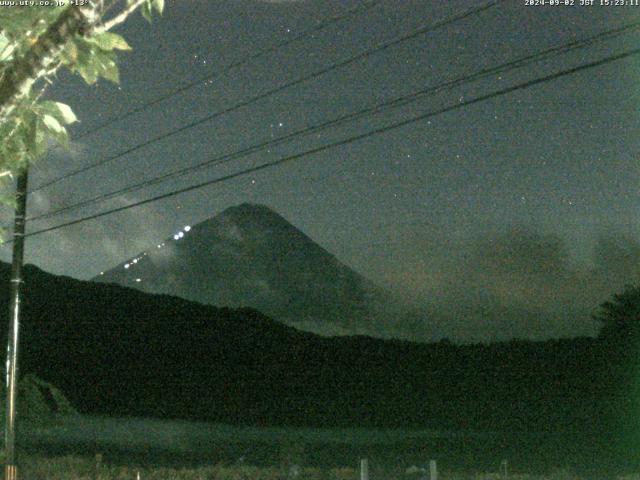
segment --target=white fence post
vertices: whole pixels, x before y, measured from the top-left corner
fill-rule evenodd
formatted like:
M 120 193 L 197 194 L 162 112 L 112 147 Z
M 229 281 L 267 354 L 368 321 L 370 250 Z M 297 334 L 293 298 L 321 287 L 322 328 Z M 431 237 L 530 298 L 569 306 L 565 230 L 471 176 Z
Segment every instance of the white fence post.
M 438 478 L 437 465 L 436 460 L 430 460 L 429 464 L 430 480 L 438 480 Z
M 301 467 L 298 465 L 294 463 L 289 466 L 288 477 L 293 480 L 298 479 L 300 475 L 301 471 Z
M 361 459 L 360 462 L 360 480 L 369 480 L 369 475 L 368 460 L 366 459 Z
M 102 461 L 104 456 L 100 453 L 96 453 L 95 456 L 95 462 L 94 479 L 96 480 L 99 478 L 100 474 Z
M 503 460 L 500 465 L 500 469 L 503 477 L 505 479 L 507 479 L 508 475 L 508 462 L 507 460 Z

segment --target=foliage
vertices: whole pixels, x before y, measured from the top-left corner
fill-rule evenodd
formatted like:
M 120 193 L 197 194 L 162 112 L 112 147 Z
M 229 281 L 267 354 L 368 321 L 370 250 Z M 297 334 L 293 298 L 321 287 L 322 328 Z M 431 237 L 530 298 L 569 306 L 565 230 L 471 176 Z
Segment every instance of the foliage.
M 49 100 L 41 100 L 41 96 L 60 68 L 64 67 L 81 76 L 89 85 L 102 78 L 119 83 L 116 50 L 125 51 L 131 49 L 123 36 L 96 28 L 87 32 L 77 33 L 68 38 L 62 49 L 57 52 L 51 68 L 45 72 L 34 72 L 40 81 L 32 86 L 29 93 L 18 101 L 9 118 L 0 123 L 0 178 L 5 179 L 45 154 L 51 141 L 63 146 L 68 146 L 68 135 L 66 126 L 78 120 L 69 105 Z M 8 72 L 30 53 L 38 42 L 67 9 L 72 7 L 18 6 L 0 9 L 0 85 L 11 80 Z M 141 3 L 142 14 L 150 21 L 152 9 L 162 14 L 165 0 L 126 0 L 125 9 L 134 7 Z
M 65 417 L 76 415 L 77 411 L 73 407 L 61 391 L 54 386 L 32 374 L 28 374 L 20 379 L 18 387 L 18 413 L 20 420 L 25 420 L 29 426 L 45 426 L 55 424 L 58 419 Z M 5 399 L 6 395 L 4 385 L 0 389 L 0 411 L 4 411 Z M 0 425 L 4 425 L 4 418 L 0 418 Z
M 600 307 L 600 311 L 594 316 L 595 320 L 599 321 L 602 325 L 600 333 L 600 337 L 605 339 L 623 341 L 629 341 L 636 340 L 640 331 L 640 286 L 627 286 L 623 292 L 618 294 L 613 294 L 612 300 L 604 302 Z

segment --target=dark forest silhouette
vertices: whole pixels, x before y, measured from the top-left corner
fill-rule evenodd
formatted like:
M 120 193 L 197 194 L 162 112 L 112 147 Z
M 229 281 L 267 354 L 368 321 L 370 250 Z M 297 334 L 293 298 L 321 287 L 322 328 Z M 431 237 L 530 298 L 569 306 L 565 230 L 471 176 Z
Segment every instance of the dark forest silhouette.
M 446 342 L 426 344 L 358 337 L 323 338 L 285 326 L 251 309 L 215 308 L 164 295 L 152 295 L 113 285 L 101 285 L 48 274 L 34 267 L 28 267 L 23 328 L 23 371 L 37 373 L 61 387 L 81 410 L 89 412 L 203 418 L 254 423 L 351 423 L 454 427 L 458 428 L 525 427 L 545 424 L 550 417 L 568 428 L 592 423 L 601 406 L 611 400 L 614 384 L 626 374 L 619 362 L 629 359 L 628 343 L 612 341 L 627 336 L 615 333 L 617 328 L 628 328 L 610 315 L 621 310 L 604 303 L 602 338 L 581 338 L 535 342 L 519 340 L 494 344 L 456 345 Z M 615 297 L 616 302 L 628 307 L 629 292 Z M 640 298 L 635 288 L 633 298 Z
M 602 336 L 536 342 L 519 340 L 491 344 L 457 345 L 447 341 L 429 344 L 359 337 L 326 338 L 295 330 L 250 309 L 228 309 L 202 305 L 166 295 L 154 295 L 110 284 L 100 284 L 52 275 L 27 266 L 21 358 L 22 369 L 58 386 L 81 413 L 126 416 L 196 419 L 235 424 L 433 428 L 443 430 L 567 432 L 580 438 L 634 438 L 638 408 L 636 352 L 624 331 L 636 332 L 640 298 L 639 289 L 630 289 L 603 305 L 598 317 L 603 323 Z M 0 275 L 8 279 L 9 265 L 1 264 Z M 7 291 L 2 291 L 2 302 L 7 302 Z

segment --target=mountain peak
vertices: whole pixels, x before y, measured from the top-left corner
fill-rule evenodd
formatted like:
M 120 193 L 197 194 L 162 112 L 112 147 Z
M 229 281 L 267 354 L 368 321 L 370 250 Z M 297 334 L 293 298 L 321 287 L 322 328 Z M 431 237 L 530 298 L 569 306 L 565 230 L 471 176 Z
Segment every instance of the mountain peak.
M 231 222 L 238 225 L 247 227 L 252 226 L 259 229 L 268 228 L 274 228 L 283 229 L 289 231 L 294 230 L 300 232 L 282 216 L 267 206 L 262 204 L 246 203 L 228 208 L 211 220 L 218 223 L 223 223 Z
M 311 322 L 327 327 L 333 324 L 345 327 L 362 323 L 368 324 L 371 317 L 371 299 L 380 293 L 377 287 L 341 262 L 275 211 L 263 204 L 244 203 L 226 209 L 220 214 L 177 233 L 163 242 L 95 278 L 96 281 L 116 283 L 152 293 L 165 293 L 212 305 L 236 307 L 253 307 L 275 318 L 291 325 Z
M 255 203 L 245 202 L 235 206 L 229 207 L 223 211 L 220 215 L 274 215 L 283 218 L 269 207 L 263 204 Z

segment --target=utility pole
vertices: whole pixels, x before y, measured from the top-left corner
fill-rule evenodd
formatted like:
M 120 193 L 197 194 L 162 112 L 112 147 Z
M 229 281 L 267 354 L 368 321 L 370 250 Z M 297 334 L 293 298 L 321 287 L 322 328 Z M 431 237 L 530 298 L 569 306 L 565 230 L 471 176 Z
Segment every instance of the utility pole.
M 28 166 L 18 173 L 15 197 L 16 201 L 14 225 L 10 295 L 10 314 L 7 345 L 6 372 L 6 412 L 5 435 L 6 462 L 4 476 L 4 480 L 17 480 L 17 467 L 15 459 L 15 434 L 16 404 L 18 373 L 18 344 L 19 322 L 21 302 L 22 278 L 27 192 Z

